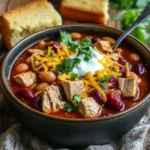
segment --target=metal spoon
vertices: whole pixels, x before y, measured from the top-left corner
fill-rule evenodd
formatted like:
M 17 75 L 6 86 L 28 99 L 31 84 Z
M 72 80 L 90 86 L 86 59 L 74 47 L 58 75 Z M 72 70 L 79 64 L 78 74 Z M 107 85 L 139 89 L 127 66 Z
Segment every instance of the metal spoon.
M 144 10 L 141 14 L 131 26 L 119 37 L 113 46 L 112 45 L 113 50 L 117 50 L 116 49 L 125 37 L 132 31 L 142 22 L 147 18 L 150 16 L 150 2 L 145 8 Z

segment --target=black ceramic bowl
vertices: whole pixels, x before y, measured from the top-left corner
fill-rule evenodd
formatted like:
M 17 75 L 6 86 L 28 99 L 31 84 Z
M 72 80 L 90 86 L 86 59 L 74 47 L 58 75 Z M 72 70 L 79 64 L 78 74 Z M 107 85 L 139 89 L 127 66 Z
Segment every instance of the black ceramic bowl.
M 122 32 L 116 29 L 104 26 L 91 24 L 79 24 L 76 25 L 61 26 L 44 30 L 34 34 L 28 37 L 15 46 L 7 55 L 3 62 L 1 70 L 1 84 L 2 90 L 16 116 L 23 126 L 27 128 L 35 134 L 45 139 L 51 143 L 56 144 L 72 147 L 75 146 L 86 146 L 92 144 L 102 144 L 110 142 L 115 139 L 120 137 L 124 134 L 128 132 L 141 118 L 146 112 L 149 107 L 150 103 L 150 93 L 147 94 L 140 103 L 130 109 L 115 115 L 108 117 L 102 118 L 86 119 L 68 119 L 51 116 L 46 115 L 30 108 L 26 106 L 18 99 L 15 96 L 12 92 L 9 82 L 10 72 L 13 65 L 15 61 L 26 49 L 30 47 L 36 43 L 40 40 L 47 39 L 51 39 L 55 38 L 59 36 L 59 31 L 62 30 L 69 32 L 75 31 L 79 32 L 90 33 L 96 33 L 96 34 L 112 36 L 116 38 L 120 36 Z M 150 53 L 147 47 L 145 46 L 136 39 L 130 36 L 129 36 L 124 40 L 124 44 L 126 44 L 133 48 L 141 54 L 147 64 L 150 64 Z

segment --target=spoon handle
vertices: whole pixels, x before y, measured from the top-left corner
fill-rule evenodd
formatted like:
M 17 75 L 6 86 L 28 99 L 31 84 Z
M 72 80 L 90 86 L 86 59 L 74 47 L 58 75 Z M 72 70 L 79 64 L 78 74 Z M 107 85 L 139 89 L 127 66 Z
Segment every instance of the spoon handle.
M 114 49 L 112 50 L 116 50 L 116 49 L 125 37 L 132 31 L 142 22 L 147 18 L 148 18 L 149 15 L 150 17 L 150 3 L 148 3 L 148 4 L 145 8 L 141 14 L 131 26 L 119 37 L 115 43 L 112 48 Z

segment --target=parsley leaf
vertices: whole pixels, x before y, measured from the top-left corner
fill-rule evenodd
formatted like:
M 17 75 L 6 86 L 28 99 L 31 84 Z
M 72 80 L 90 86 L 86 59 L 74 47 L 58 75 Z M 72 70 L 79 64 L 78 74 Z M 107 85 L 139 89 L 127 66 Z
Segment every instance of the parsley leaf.
M 60 31 L 60 37 L 59 42 L 62 42 L 69 47 L 67 48 L 72 51 L 76 51 L 78 54 L 79 55 L 84 55 L 84 60 L 88 61 L 92 58 L 97 56 L 96 55 L 94 52 L 95 51 L 92 47 L 92 43 L 90 39 L 89 38 L 85 38 L 79 41 L 72 41 L 72 39 L 69 33 L 68 33 L 64 31 Z
M 67 73 L 71 72 L 73 70 L 74 66 L 80 63 L 81 61 L 81 59 L 77 58 L 72 59 L 70 58 L 65 58 L 63 62 L 56 67 L 56 70 L 58 74 Z
M 52 56 L 56 53 L 53 51 L 52 51 L 50 52 L 50 56 Z
M 73 98 L 74 102 L 75 100 L 74 106 L 70 101 L 66 102 L 67 103 L 63 106 L 65 106 L 65 110 L 68 112 L 72 112 L 77 110 L 80 102 L 82 98 L 80 98 L 82 97 L 78 95 L 74 95 Z
M 73 112 L 75 109 L 72 103 L 68 101 L 69 102 L 66 102 L 64 106 L 66 111 L 69 112 Z
M 100 85 L 106 90 L 108 90 L 109 89 L 106 82 L 101 82 Z
M 141 8 L 145 7 L 148 3 L 149 2 L 150 2 L 149 0 L 110 0 L 111 5 L 113 5 L 113 7 L 121 9 L 122 8 L 127 8 L 125 9 L 130 8 Z
M 142 9 L 132 9 L 134 10 L 129 10 L 121 12 L 117 14 L 112 18 L 116 20 L 118 20 L 116 19 L 121 20 L 121 29 L 124 30 L 128 29 L 133 23 L 135 21 L 142 11 Z M 137 38 L 142 42 L 146 44 L 147 43 L 149 43 L 150 33 L 148 31 L 150 23 L 150 18 L 147 19 L 131 32 L 131 34 Z
M 104 76 L 98 79 L 98 82 L 107 82 L 111 77 L 108 75 L 104 75 Z
M 71 80 L 76 80 L 74 79 L 78 78 L 78 74 L 74 73 L 72 73 L 70 79 Z
M 74 95 L 73 98 L 75 101 L 79 103 L 81 100 L 82 99 L 80 95 Z
M 72 40 L 71 35 L 68 33 L 64 31 L 60 31 L 60 37 L 59 42 L 63 42 L 65 45 L 69 46 L 69 44 Z
M 109 89 L 107 85 L 107 81 L 111 78 L 109 75 L 105 75 L 97 80 L 99 81 L 97 82 L 100 82 L 100 84 L 104 89 L 108 90 Z

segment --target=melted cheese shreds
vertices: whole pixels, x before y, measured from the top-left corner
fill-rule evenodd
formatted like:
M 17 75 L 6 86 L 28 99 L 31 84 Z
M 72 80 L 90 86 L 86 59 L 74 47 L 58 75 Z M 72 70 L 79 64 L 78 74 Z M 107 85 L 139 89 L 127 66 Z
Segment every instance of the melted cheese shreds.
M 130 77 L 130 76 L 129 63 L 127 61 L 125 65 L 126 71 L 126 77 Z
M 90 72 L 89 71 L 86 75 L 86 76 L 91 83 L 94 88 L 98 90 L 101 94 L 103 98 L 103 101 L 106 102 L 107 100 L 107 98 L 105 92 L 104 92 L 102 88 L 101 90 L 101 88 L 94 79 L 92 73 Z

